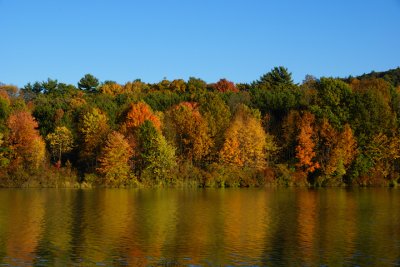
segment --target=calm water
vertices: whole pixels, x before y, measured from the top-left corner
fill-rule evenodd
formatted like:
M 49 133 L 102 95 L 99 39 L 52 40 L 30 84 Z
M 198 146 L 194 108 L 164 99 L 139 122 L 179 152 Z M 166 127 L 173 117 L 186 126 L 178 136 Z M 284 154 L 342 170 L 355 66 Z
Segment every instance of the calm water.
M 53 266 L 75 265 L 80 266 L 98 265 L 103 266 L 117 265 L 144 266 L 221 266 L 400 266 L 400 189 L 328 189 L 318 190 L 296 189 L 282 189 L 158 190 L 113 190 L 1 189 L 0 194 L 0 265 Z

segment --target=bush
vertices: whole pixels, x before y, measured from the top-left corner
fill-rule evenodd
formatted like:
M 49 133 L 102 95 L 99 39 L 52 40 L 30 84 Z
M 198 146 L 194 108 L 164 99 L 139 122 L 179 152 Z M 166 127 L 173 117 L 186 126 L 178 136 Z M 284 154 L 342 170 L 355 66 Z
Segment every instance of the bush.
M 255 168 L 249 168 L 247 167 L 243 168 L 235 166 L 218 164 L 213 164 L 209 166 L 207 180 L 204 181 L 204 186 L 209 187 L 256 187 L 261 186 L 265 184 L 265 177 L 263 172 Z
M 294 169 L 290 168 L 289 167 L 287 164 L 277 164 L 276 166 L 275 164 L 276 183 L 277 185 L 284 186 L 292 186 L 293 184 L 293 180 L 292 178 L 294 173 Z

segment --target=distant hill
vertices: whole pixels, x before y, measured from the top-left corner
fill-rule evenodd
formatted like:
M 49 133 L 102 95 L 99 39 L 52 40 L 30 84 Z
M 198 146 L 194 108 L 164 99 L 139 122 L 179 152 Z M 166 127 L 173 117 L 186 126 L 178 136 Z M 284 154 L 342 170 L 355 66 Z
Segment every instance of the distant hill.
M 377 72 L 373 71 L 367 74 L 365 74 L 355 77 L 359 79 L 378 78 L 382 78 L 395 86 L 400 86 L 400 67 L 397 67 L 399 68 L 388 70 L 389 71 Z

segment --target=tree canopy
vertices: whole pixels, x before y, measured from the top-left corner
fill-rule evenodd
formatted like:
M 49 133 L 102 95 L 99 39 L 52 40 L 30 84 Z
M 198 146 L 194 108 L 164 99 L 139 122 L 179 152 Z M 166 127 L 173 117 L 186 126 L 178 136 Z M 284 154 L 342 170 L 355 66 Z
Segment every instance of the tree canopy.
M 100 81 L 90 73 L 79 79 L 77 87 L 51 78 L 30 83 L 21 88 L 0 83 L 0 186 L 17 186 L 34 181 L 41 185 L 59 186 L 58 180 L 49 177 L 73 176 L 77 184 L 116 186 L 245 186 L 271 184 L 320 186 L 337 185 L 395 185 L 400 183 L 400 93 L 398 69 L 345 78 L 317 77 L 307 75 L 302 84 L 296 84 L 287 68 L 279 65 L 251 83 L 235 83 L 224 78 L 210 83 L 198 78 L 168 80 L 164 78 L 155 83 L 147 83 L 137 78 L 124 84 L 112 80 Z

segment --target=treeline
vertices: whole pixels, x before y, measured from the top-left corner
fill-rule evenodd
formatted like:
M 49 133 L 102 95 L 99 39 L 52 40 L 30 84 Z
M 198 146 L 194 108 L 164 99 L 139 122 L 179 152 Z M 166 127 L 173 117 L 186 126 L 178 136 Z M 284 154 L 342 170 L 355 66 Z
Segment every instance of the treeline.
M 393 186 L 400 182 L 400 147 L 399 128 L 400 102 L 399 69 L 344 79 L 307 76 L 301 84 L 295 84 L 286 67 L 276 67 L 250 84 L 236 84 L 224 78 L 210 85 L 198 78 L 181 79 L 150 84 L 137 80 L 122 85 L 112 81 L 99 82 L 93 75 L 87 74 L 75 86 L 50 79 L 17 88 L 11 85 L 0 84 L 0 182 L 1 186 L 172 186 L 234 187 L 276 185 L 330 186 L 357 185 L 361 186 L 376 185 Z

